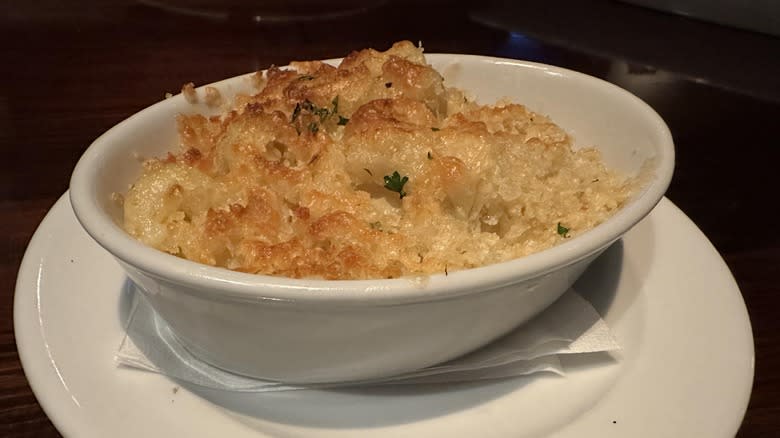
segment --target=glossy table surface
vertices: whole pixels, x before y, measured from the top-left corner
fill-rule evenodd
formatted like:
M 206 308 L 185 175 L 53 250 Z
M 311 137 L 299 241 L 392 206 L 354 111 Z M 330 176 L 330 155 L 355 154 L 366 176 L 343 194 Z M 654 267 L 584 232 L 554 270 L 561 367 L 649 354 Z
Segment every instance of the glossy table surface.
M 756 371 L 752 398 L 738 437 L 775 437 L 780 427 L 780 317 L 780 283 L 771 273 L 780 266 L 780 237 L 775 212 L 778 201 L 780 150 L 780 38 L 710 24 L 611 1 L 575 2 L 555 1 L 533 6 L 489 4 L 458 6 L 444 2 L 331 2 L 326 10 L 315 0 L 282 12 L 259 11 L 259 2 L 188 0 L 161 2 L 106 1 L 60 2 L 49 0 L 36 2 L 4 2 L 0 7 L 0 141 L 4 158 L 0 163 L 0 226 L 3 249 L 0 261 L 0 436 L 21 437 L 60 436 L 38 404 L 21 369 L 13 331 L 13 295 L 17 271 L 27 243 L 49 208 L 67 188 L 71 169 L 90 142 L 113 125 L 190 81 L 201 84 L 295 60 L 339 57 L 356 48 L 385 48 L 398 39 L 421 40 L 427 52 L 470 53 L 530 60 L 562 66 L 609 80 L 643 98 L 666 120 L 674 135 L 677 153 L 676 175 L 667 194 L 707 235 L 729 265 L 741 289 L 750 314 L 755 339 Z

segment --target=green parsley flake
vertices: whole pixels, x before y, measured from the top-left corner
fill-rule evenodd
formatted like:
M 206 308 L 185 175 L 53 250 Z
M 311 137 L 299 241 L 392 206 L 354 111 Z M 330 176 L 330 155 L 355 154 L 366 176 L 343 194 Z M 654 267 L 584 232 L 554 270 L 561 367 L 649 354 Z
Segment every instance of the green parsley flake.
M 291 119 L 291 123 L 294 123 L 301 115 L 303 110 L 319 118 L 319 123 L 324 123 L 332 116 L 337 115 L 339 104 L 339 97 L 338 95 L 331 100 L 332 110 L 323 107 L 319 107 L 308 99 L 301 102 L 296 103 L 295 107 L 292 113 Z M 339 115 L 338 125 L 344 125 L 350 120 Z M 317 132 L 319 127 L 314 128 L 314 122 L 308 124 L 309 131 Z
M 560 222 L 558 222 L 557 225 L 557 233 L 563 237 L 568 238 L 569 236 L 568 234 L 570 229 L 566 227 L 562 226 Z
M 336 114 L 338 113 L 339 97 L 338 95 L 331 101 L 333 108 L 331 112 L 332 114 Z
M 300 114 L 301 110 L 301 105 L 300 103 L 296 103 L 296 105 L 292 113 L 291 122 L 292 124 L 297 119 Z
M 388 176 L 384 176 L 384 187 L 389 190 L 395 192 L 399 193 L 399 199 L 403 199 L 407 194 L 403 189 L 404 185 L 408 182 L 408 176 L 402 176 L 395 170 L 392 175 Z

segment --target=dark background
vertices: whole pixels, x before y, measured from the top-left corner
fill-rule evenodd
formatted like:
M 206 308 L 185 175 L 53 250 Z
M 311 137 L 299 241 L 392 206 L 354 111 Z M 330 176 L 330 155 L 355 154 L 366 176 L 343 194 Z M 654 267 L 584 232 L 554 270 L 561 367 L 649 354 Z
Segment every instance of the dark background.
M 743 293 L 752 320 L 756 351 L 756 373 L 752 398 L 739 437 L 776 437 L 780 428 L 780 321 L 777 316 L 780 288 L 772 272 L 780 265 L 780 240 L 775 206 L 780 200 L 778 178 L 780 107 L 780 38 L 699 21 L 611 1 L 567 1 L 464 4 L 438 1 L 332 2 L 311 1 L 295 6 L 270 4 L 271 12 L 238 0 L 227 1 L 214 8 L 208 0 L 170 0 L 162 7 L 130 0 L 65 2 L 2 2 L 0 12 L 0 231 L 0 436 L 23 437 L 59 436 L 35 400 L 20 367 L 13 331 L 13 291 L 18 267 L 29 239 L 50 206 L 67 188 L 72 167 L 91 141 L 113 125 L 190 81 L 198 85 L 295 60 L 339 57 L 353 49 L 371 47 L 383 49 L 399 39 L 422 40 L 427 52 L 469 53 L 525 59 L 566 67 L 604 78 L 638 95 L 656 109 L 670 126 L 676 142 L 677 168 L 668 196 L 703 230 L 728 263 Z M 309 19 L 324 14 L 332 15 L 328 20 Z

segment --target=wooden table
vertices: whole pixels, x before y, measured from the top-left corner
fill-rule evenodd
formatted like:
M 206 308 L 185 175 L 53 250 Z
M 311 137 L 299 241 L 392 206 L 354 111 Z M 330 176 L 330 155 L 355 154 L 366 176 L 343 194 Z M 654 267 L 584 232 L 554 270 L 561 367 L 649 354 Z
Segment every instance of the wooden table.
M 2 149 L 0 194 L 2 241 L 0 276 L 0 435 L 14 437 L 60 436 L 36 402 L 21 368 L 14 339 L 12 313 L 15 278 L 26 244 L 51 205 L 67 188 L 72 167 L 90 142 L 113 125 L 191 80 L 198 85 L 292 60 L 338 57 L 357 47 L 385 48 L 399 39 L 422 40 L 427 52 L 457 52 L 520 58 L 560 65 L 610 80 L 638 95 L 654 107 L 668 123 L 676 140 L 678 163 L 668 197 L 693 219 L 723 255 L 739 283 L 752 320 L 756 351 L 755 386 L 739 437 L 775 437 L 780 429 L 780 317 L 780 282 L 770 273 L 780 265 L 780 230 L 774 211 L 779 200 L 780 120 L 780 40 L 611 2 L 580 3 L 550 2 L 532 9 L 452 6 L 442 2 L 388 2 L 357 14 L 326 21 L 267 23 L 243 12 L 205 17 L 168 11 L 128 0 L 79 2 L 80 7 L 52 0 L 40 2 L 5 2 L 0 8 L 0 145 Z

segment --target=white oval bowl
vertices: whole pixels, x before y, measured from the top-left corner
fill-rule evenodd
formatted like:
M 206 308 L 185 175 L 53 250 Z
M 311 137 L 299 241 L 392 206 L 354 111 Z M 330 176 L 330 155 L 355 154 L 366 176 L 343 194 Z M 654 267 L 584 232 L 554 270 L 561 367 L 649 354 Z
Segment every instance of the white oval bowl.
M 553 248 L 518 259 L 477 268 L 433 275 L 424 279 L 332 280 L 294 279 L 242 273 L 195 263 L 153 249 L 133 239 L 121 229 L 121 210 L 112 199 L 112 193 L 122 193 L 141 172 L 141 157 L 162 156 L 176 144 L 176 114 L 212 111 L 204 106 L 188 104 L 181 94 L 157 103 L 121 122 L 93 142 L 76 165 L 70 184 L 70 198 L 77 218 L 91 237 L 114 256 L 186 348 L 208 363 L 239 374 L 291 383 L 350 381 L 384 377 L 440 363 L 476 349 L 532 318 L 557 299 L 600 253 L 648 214 L 662 197 L 671 180 L 674 164 L 674 149 L 671 134 L 662 119 L 644 102 L 621 88 L 591 76 L 556 67 L 531 62 L 467 55 L 427 54 L 428 61 L 445 76 L 445 84 L 466 90 L 481 103 L 492 103 L 504 97 L 546 115 L 574 137 L 575 146 L 597 146 L 608 166 L 628 174 L 637 174 L 648 159 L 653 163 L 652 174 L 641 191 L 609 220 L 591 230 Z M 212 84 L 226 96 L 252 91 L 249 74 Z

